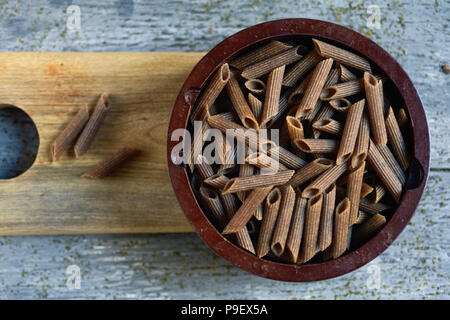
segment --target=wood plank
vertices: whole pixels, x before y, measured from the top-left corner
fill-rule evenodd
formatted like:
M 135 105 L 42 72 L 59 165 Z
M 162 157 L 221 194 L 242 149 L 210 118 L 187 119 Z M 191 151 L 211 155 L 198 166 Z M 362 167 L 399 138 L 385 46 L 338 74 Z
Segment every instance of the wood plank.
M 0 181 L 0 235 L 31 234 L 125 233 L 132 232 L 187 232 L 192 230 L 181 211 L 173 194 L 166 167 L 166 138 L 169 116 L 176 96 L 187 75 L 203 54 L 199 53 L 0 53 L 0 73 L 0 101 L 23 109 L 35 122 L 40 138 L 40 145 L 36 161 L 29 170 L 17 178 Z M 100 93 L 105 91 L 110 93 L 112 107 L 88 153 L 78 160 L 71 154 L 62 157 L 58 163 L 51 163 L 49 146 L 82 104 L 94 105 Z M 81 174 L 89 167 L 121 147 L 130 145 L 141 148 L 144 152 L 112 176 L 98 181 L 80 178 Z

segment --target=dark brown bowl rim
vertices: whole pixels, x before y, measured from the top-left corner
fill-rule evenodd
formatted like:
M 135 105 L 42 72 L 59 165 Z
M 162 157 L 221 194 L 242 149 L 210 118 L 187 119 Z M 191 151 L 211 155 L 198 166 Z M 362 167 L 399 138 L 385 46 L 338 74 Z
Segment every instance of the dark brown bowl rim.
M 167 141 L 167 160 L 170 179 L 177 199 L 186 217 L 200 237 L 216 253 L 238 267 L 257 275 L 275 280 L 301 282 L 323 280 L 343 275 L 365 265 L 379 255 L 393 242 L 406 226 L 414 214 L 423 193 L 426 184 L 429 168 L 430 147 L 428 127 L 424 110 L 417 92 L 408 76 L 396 60 L 373 41 L 350 29 L 333 23 L 312 19 L 294 18 L 271 21 L 249 27 L 225 39 L 205 55 L 194 68 L 183 85 L 176 99 L 169 123 Z M 397 88 L 403 99 L 412 123 L 414 147 L 413 155 L 423 170 L 423 178 L 416 188 L 405 191 L 399 206 L 384 228 L 361 247 L 344 255 L 337 259 L 321 263 L 300 265 L 286 264 L 261 259 L 239 248 L 222 236 L 203 213 L 192 190 L 186 169 L 174 164 L 171 159 L 171 150 L 178 142 L 171 141 L 170 137 L 175 129 L 187 127 L 190 107 L 195 101 L 196 96 L 189 93 L 197 93 L 216 69 L 239 51 L 257 43 L 268 39 L 294 35 L 318 37 L 340 43 L 367 57 L 387 75 Z

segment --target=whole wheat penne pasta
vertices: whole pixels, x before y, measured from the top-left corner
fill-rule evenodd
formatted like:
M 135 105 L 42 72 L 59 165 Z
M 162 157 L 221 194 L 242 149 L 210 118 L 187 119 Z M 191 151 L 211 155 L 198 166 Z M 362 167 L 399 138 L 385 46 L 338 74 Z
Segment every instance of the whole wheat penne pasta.
M 371 217 L 372 215 L 363 211 L 359 210 L 357 219 L 355 223 L 356 224 L 360 224 L 362 223 Z
M 383 145 L 387 144 L 387 138 L 386 127 L 384 119 L 383 105 L 384 105 L 380 92 L 380 86 L 382 86 L 382 82 L 377 80 L 374 76 L 367 72 L 365 72 L 363 77 L 364 81 L 364 86 L 366 95 L 367 103 L 367 107 L 370 124 L 371 132 L 373 136 L 373 140 L 376 145 Z
M 370 64 L 368 60 L 360 56 L 335 46 L 319 40 L 313 38 L 313 42 L 316 50 L 322 57 L 327 58 L 331 58 L 336 61 L 347 66 L 363 71 L 367 71 L 371 72 Z
M 221 158 L 222 163 L 219 169 L 219 171 L 221 171 L 228 168 L 232 168 L 236 166 L 237 164 L 237 146 L 232 139 L 227 138 L 227 136 L 223 134 L 223 144 L 224 148 L 222 157 Z
M 281 193 L 279 189 L 275 187 L 268 195 L 264 203 L 264 212 L 260 230 L 258 237 L 256 250 L 257 256 L 261 258 L 269 253 L 272 236 L 275 226 L 278 214 L 281 201 Z
M 320 100 L 332 100 L 349 97 L 362 92 L 364 88 L 360 80 L 354 80 L 350 81 L 336 84 L 326 87 L 321 91 L 320 96 Z
M 59 158 L 70 146 L 75 140 L 79 134 L 83 129 L 89 118 L 89 111 L 87 106 L 82 106 L 75 116 L 67 125 L 64 130 L 60 133 L 53 143 L 51 149 L 52 157 L 52 161 L 56 162 Z
M 250 65 L 265 59 L 292 48 L 292 46 L 288 44 L 278 41 L 271 41 L 266 44 L 256 49 L 252 50 L 246 54 L 242 56 L 231 61 L 230 65 L 233 67 L 241 70 Z
M 239 207 L 238 200 L 235 195 L 228 194 L 230 195 L 220 195 L 225 212 L 228 220 L 232 218 Z M 235 233 L 236 243 L 237 241 L 238 246 L 254 254 L 255 254 L 255 250 L 247 228 L 248 227 L 244 227 L 240 232 Z
M 283 76 L 285 69 L 285 64 L 272 70 L 269 75 L 267 81 L 267 86 L 264 99 L 263 108 L 260 120 L 260 126 L 265 127 L 267 123 L 271 121 L 278 112 L 279 100 L 280 100 L 281 86 Z
M 329 118 L 331 118 L 333 116 L 335 109 L 329 105 L 329 103 L 324 103 L 322 105 L 317 113 L 311 122 L 314 123 L 314 122 Z M 313 128 L 313 138 L 319 138 L 321 134 L 321 132 Z
M 228 65 L 229 64 L 225 63 L 220 66 L 209 83 L 203 91 L 201 95 L 197 101 L 196 100 L 195 106 L 192 110 L 191 115 L 191 121 L 202 120 L 208 114 L 208 110 L 215 101 L 231 77 L 231 73 Z
M 406 171 L 409 166 L 409 158 L 408 153 L 404 139 L 394 113 L 392 107 L 389 107 L 386 118 L 385 123 L 386 121 L 386 128 L 387 132 L 388 140 L 392 148 L 392 150 L 402 169 L 402 170 Z
M 254 115 L 255 119 L 259 122 L 259 120 L 261 116 L 263 106 L 262 102 L 251 93 L 248 94 L 248 99 L 249 105 Z
M 194 170 L 194 165 L 199 154 L 200 155 L 201 154 L 207 131 L 207 130 L 211 128 L 208 123 L 206 118 L 202 120 L 202 125 L 201 129 L 196 132 L 194 130 L 194 135 L 191 144 L 191 160 L 189 164 L 189 165 L 191 172 Z
M 298 186 L 319 175 L 331 167 L 335 163 L 331 160 L 323 158 L 319 158 L 314 160 L 303 167 L 297 170 L 288 183 L 294 188 Z
M 364 108 L 365 104 L 365 99 L 362 99 L 349 107 L 344 128 L 340 142 L 339 147 L 337 154 L 336 160 L 336 164 L 340 164 L 347 161 L 351 156 L 354 150 L 356 140 L 360 125 L 360 123 Z
M 257 209 L 254 213 L 254 218 L 259 221 L 261 221 L 263 218 L 263 205 L 261 205 L 263 204 L 259 205 Z
M 259 126 L 257 121 L 254 116 L 244 96 L 237 80 L 233 73 L 226 86 L 227 92 L 230 99 L 234 108 L 244 127 L 253 129 L 258 130 Z
M 298 106 L 296 114 L 297 118 L 301 117 L 307 114 L 313 110 L 320 95 L 322 89 L 326 81 L 332 65 L 334 61 L 331 59 L 326 59 L 318 63 L 313 72 L 306 88 L 303 96 Z
M 389 166 L 395 174 L 401 183 L 403 187 L 404 184 L 405 186 L 406 180 L 405 174 L 403 171 L 400 165 L 397 161 L 387 145 L 381 145 L 376 147 L 378 148 L 378 149 Z
M 349 199 L 350 203 L 349 226 L 353 225 L 356 221 L 358 216 L 359 207 L 359 203 L 361 196 L 361 190 L 363 179 L 365 167 L 365 161 L 362 161 L 355 169 L 351 170 L 348 176 L 347 185 L 347 198 Z
M 333 166 L 328 169 L 321 174 L 303 190 L 302 196 L 306 198 L 311 198 L 316 196 L 321 193 L 332 184 L 337 181 L 338 178 L 343 174 L 344 174 L 347 169 L 347 163 L 341 163 L 343 164 Z
M 269 186 L 275 186 L 282 185 L 288 182 L 291 178 L 295 171 L 293 170 L 288 170 L 282 171 L 266 175 L 256 175 L 244 177 L 238 177 L 231 179 L 225 186 L 222 191 L 222 194 L 236 193 L 237 192 L 251 190 L 258 188 Z
M 373 168 L 377 175 L 383 183 L 389 192 L 396 202 L 400 202 L 399 201 L 402 191 L 402 184 L 396 175 L 390 167 L 376 145 L 371 141 L 370 141 L 369 145 L 368 156 L 367 158 L 370 164 Z
M 245 82 L 244 85 L 247 89 L 251 93 L 258 95 L 261 95 L 265 93 L 266 86 L 264 82 L 262 80 L 256 79 L 250 79 Z
M 240 165 L 239 168 L 239 177 L 244 177 L 251 176 L 255 174 L 255 169 L 252 165 L 244 163 L 245 164 Z M 242 192 L 235 193 L 239 199 L 239 200 L 243 201 L 248 193 L 249 192 L 242 191 Z M 223 189 L 224 185 L 221 189 Z
M 273 186 L 264 187 L 255 189 L 249 194 L 241 206 L 233 217 L 228 223 L 222 233 L 225 234 L 234 233 L 240 231 L 247 223 L 254 214 L 258 207 L 264 200 L 270 191 L 272 190 Z
M 199 155 L 196 160 L 195 165 L 195 167 L 200 175 L 203 179 L 206 179 L 214 175 L 214 171 L 211 166 L 211 165 L 207 163 L 206 157 L 202 156 L 204 155 Z
M 344 98 L 338 98 L 340 99 L 336 99 L 328 101 L 330 107 L 336 111 L 341 112 L 347 112 L 348 108 L 353 104 L 350 101 Z
M 273 150 L 278 153 L 279 159 L 280 163 L 281 163 L 287 167 L 287 168 L 296 170 L 306 165 L 306 161 L 294 154 L 288 150 L 280 146 L 279 146 Z
M 351 159 L 351 167 L 356 169 L 357 165 L 366 159 L 369 145 L 370 134 L 370 130 L 369 121 L 367 116 L 364 112 L 361 119 L 361 122 L 359 127 L 354 150 Z
M 359 209 L 370 214 L 380 213 L 389 209 L 392 207 L 388 205 L 380 202 L 376 203 L 374 203 L 370 200 L 366 198 L 360 198 L 359 203 Z M 342 198 L 346 197 L 347 193 L 347 192 L 344 188 L 337 186 L 336 191 L 337 197 Z
M 350 202 L 348 198 L 344 198 L 336 207 L 334 219 L 333 232 L 333 238 L 330 251 L 330 255 L 335 259 L 339 257 L 347 250 L 348 245 L 348 241 L 349 223 L 348 225 L 350 210 Z
M 362 182 L 360 194 L 360 198 L 363 198 L 371 194 L 374 190 L 374 188 L 368 184 L 364 182 Z
M 110 108 L 110 104 L 107 93 L 102 93 L 94 109 L 92 114 L 83 129 L 75 144 L 74 148 L 75 156 L 78 158 L 85 154 L 93 141 L 100 127 Z
M 323 251 L 329 247 L 332 243 L 333 229 L 334 214 L 336 197 L 336 186 L 337 185 L 333 184 L 325 189 L 323 195 L 323 201 L 321 214 L 320 221 L 318 238 L 317 245 L 319 251 Z
M 302 123 L 296 118 L 291 116 L 287 116 L 289 117 L 286 117 L 286 126 L 290 140 L 290 141 L 294 141 L 298 139 L 303 139 L 304 137 L 304 131 Z
M 271 244 L 271 250 L 275 255 L 279 257 L 283 254 L 289 230 L 289 227 L 291 220 L 295 202 L 295 193 L 293 188 L 289 185 L 281 187 L 281 194 L 282 196 L 276 223 L 273 233 Z
M 314 122 L 313 123 L 312 128 L 317 131 L 322 132 L 323 132 L 336 136 L 341 136 L 343 131 L 344 127 L 340 122 L 330 118 L 324 118 L 326 119 L 321 119 Z
M 268 73 L 274 69 L 284 65 L 288 65 L 302 58 L 301 51 L 301 47 L 297 46 L 287 50 L 275 55 L 253 64 L 248 66 L 244 68 L 241 74 L 243 78 L 250 79 L 255 79 L 259 77 Z
M 230 179 L 228 177 L 221 173 L 217 173 L 203 180 L 203 182 L 209 186 L 210 186 L 217 189 L 222 189 Z
M 217 191 L 202 184 L 199 191 L 202 198 L 205 203 L 210 210 L 212 215 L 222 229 L 226 224 L 227 219 L 226 217 L 226 213 L 221 201 L 221 200 Z
M 288 258 L 293 262 L 297 262 L 300 246 L 302 241 L 303 231 L 307 201 L 307 199 L 301 197 L 301 190 L 296 190 L 296 199 L 289 228 L 289 231 L 285 247 L 285 252 Z
M 367 240 L 372 237 L 376 233 L 383 228 L 386 223 L 386 219 L 383 215 L 379 214 L 375 214 L 361 224 L 355 231 L 353 235 L 356 242 L 366 241 Z
M 266 124 L 266 128 L 271 128 L 278 119 L 286 113 L 289 107 L 288 97 L 290 96 L 290 90 L 286 90 L 285 92 L 280 95 L 279 105 L 277 114 L 272 118 L 272 120 L 267 123 Z
M 321 212 L 322 208 L 323 199 L 323 195 L 319 193 L 319 195 L 308 200 L 305 215 L 304 229 L 303 233 L 302 242 L 300 250 L 300 255 L 296 263 L 303 263 L 307 262 L 313 258 L 318 251 L 317 244 Z
M 294 65 L 286 74 L 283 80 L 283 86 L 291 87 L 295 85 L 299 79 L 306 75 L 306 73 L 310 71 L 316 64 L 322 60 L 322 57 L 314 50 L 312 50 L 307 54 Z
M 92 179 L 100 179 L 105 177 L 109 175 L 126 161 L 140 153 L 140 149 L 126 147 L 122 148 L 98 164 L 92 167 L 85 172 L 82 176 L 83 178 Z
M 275 172 L 288 170 L 288 168 L 282 164 L 280 163 L 275 159 L 262 152 L 256 152 L 249 154 L 249 155 L 245 160 L 247 164 L 252 165 L 261 169 L 263 169 L 270 170 Z
M 330 139 L 299 139 L 294 141 L 297 148 L 306 153 L 321 154 L 333 153 L 338 150 L 339 142 L 338 140 Z
M 340 80 L 341 82 L 345 82 L 355 80 L 357 79 L 357 76 L 353 73 L 346 67 L 342 64 L 338 63 L 337 65 L 340 70 Z
M 243 135 L 237 135 L 236 138 L 238 141 L 246 143 L 251 145 L 258 146 L 258 134 L 253 130 L 246 130 L 246 128 L 235 122 L 226 118 L 221 114 L 217 114 L 219 115 L 209 116 L 207 119 L 208 124 L 213 128 L 220 130 L 222 133 L 226 134 L 227 130 L 243 130 L 241 131 L 246 134 Z

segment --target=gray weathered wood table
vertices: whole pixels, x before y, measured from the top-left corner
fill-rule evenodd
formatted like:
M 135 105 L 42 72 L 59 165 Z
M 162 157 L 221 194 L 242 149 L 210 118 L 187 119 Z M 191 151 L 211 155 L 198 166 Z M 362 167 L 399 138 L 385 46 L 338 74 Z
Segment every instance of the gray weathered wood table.
M 448 17 L 450 2 L 441 0 L 431 1 L 408 0 L 385 1 L 339 0 L 237 1 L 116 0 L 112 1 L 60 0 L 38 1 L 4 2 L 0 3 L 0 42 L 2 51 L 206 51 L 226 37 L 245 27 L 268 20 L 291 17 L 305 17 L 326 20 L 348 26 L 370 37 L 392 54 L 401 63 L 416 85 L 427 113 L 432 143 L 432 163 L 428 186 L 418 210 L 406 229 L 388 250 L 369 264 L 340 278 L 313 283 L 300 284 L 277 282 L 257 277 L 236 268 L 211 252 L 195 234 L 0 237 L 0 298 L 15 299 L 41 298 L 110 299 L 114 298 L 163 299 L 222 299 L 358 299 L 365 298 L 446 299 L 450 297 L 449 274 L 450 150 L 449 75 L 442 72 L 441 66 L 450 63 Z M 0 174 L 13 169 L 16 150 L 7 147 L 11 130 L 0 117 Z M 81 280 L 77 290 L 77 283 L 70 281 L 70 265 L 80 269 Z M 380 28 L 368 28 L 377 12 L 371 5 L 379 5 Z M 77 8 L 81 11 L 80 29 L 76 29 L 76 21 L 66 21 Z

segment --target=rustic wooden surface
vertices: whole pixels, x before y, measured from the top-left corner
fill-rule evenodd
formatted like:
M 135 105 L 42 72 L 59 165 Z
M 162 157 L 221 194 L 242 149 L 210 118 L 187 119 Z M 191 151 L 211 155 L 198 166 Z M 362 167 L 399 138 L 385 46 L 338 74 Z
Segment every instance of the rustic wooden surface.
M 87 1 L 73 1 L 81 10 L 81 29 L 77 31 L 66 29 L 66 10 L 72 1 L 40 0 L 26 3 L 0 3 L 0 39 L 3 51 L 206 51 L 226 37 L 245 27 L 268 20 L 291 17 L 308 17 L 340 23 L 367 35 L 387 50 L 400 62 L 412 79 L 422 99 L 429 121 L 432 149 L 432 170 L 424 197 L 414 217 L 399 238 L 381 255 L 371 263 L 351 273 L 338 278 L 314 283 L 299 284 L 276 282 L 257 277 L 234 267 L 210 251 L 195 234 L 54 236 L 0 237 L 0 298 L 178 299 L 182 298 L 281 299 L 400 299 L 450 299 L 449 259 L 450 165 L 450 118 L 448 110 L 450 76 L 441 71 L 441 66 L 450 62 L 448 22 L 449 3 L 445 1 L 375 1 L 350 0 L 330 1 L 319 0 L 295 1 L 212 1 L 204 0 L 182 1 L 167 0 L 139 1 L 97 1 L 94 7 Z M 14 151 L 3 144 L 16 129 L 0 122 L 0 168 L 13 170 Z M 67 286 L 67 267 L 77 265 L 81 272 L 81 289 L 71 290 Z M 368 5 L 380 5 L 381 29 L 367 29 Z
M 144 233 L 185 232 L 192 231 L 176 202 L 168 175 L 166 161 L 166 144 L 167 128 L 173 103 L 184 81 L 203 53 L 1 53 L 0 101 L 4 104 L 17 106 L 27 113 L 36 125 L 40 143 L 36 160 L 30 169 L 15 179 L 0 180 L 0 235 L 25 235 L 109 233 Z M 89 104 L 92 109 L 101 92 L 108 92 L 111 105 L 111 109 L 87 154 L 77 160 L 71 151 L 67 153 L 57 162 L 52 162 L 50 151 L 53 141 L 79 109 L 80 105 Z M 80 177 L 83 172 L 123 146 L 132 146 L 143 150 L 140 154 L 108 178 L 99 180 L 84 179 Z

